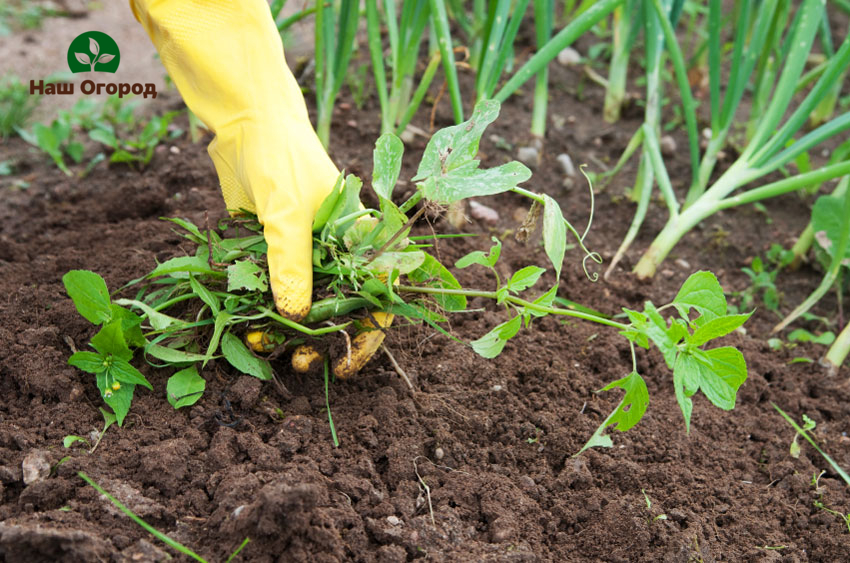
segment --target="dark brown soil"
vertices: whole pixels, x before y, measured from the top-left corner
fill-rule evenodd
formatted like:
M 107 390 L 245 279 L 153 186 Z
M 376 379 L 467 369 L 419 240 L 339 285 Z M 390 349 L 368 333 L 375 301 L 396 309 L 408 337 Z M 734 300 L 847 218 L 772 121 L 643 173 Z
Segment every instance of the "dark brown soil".
M 850 494 L 839 477 L 807 443 L 798 460 L 788 456 L 793 431 L 770 406 L 774 401 L 798 420 L 804 412 L 819 423 L 813 435 L 841 466 L 850 468 L 850 392 L 847 368 L 830 380 L 816 363 L 789 363 L 795 356 L 818 359 L 824 348 L 806 345 L 773 353 L 766 342 L 776 315 L 760 308 L 741 334 L 726 339 L 746 355 L 750 372 L 733 412 L 722 411 L 696 397 L 691 435 L 687 435 L 673 395 L 671 376 L 658 353 L 639 351 L 638 364 L 652 395 L 648 413 L 634 430 L 613 436 L 615 446 L 572 457 L 619 400 L 619 392 L 594 392 L 631 369 L 628 345 L 613 329 L 546 318 L 510 342 L 499 359 L 484 361 L 463 345 L 418 329 L 398 327 L 389 346 L 416 385 L 412 393 L 381 355 L 356 378 L 331 386 L 330 402 L 342 445 L 332 447 L 321 380 L 292 375 L 284 358 L 274 366 L 292 397 L 215 361 L 202 372 L 209 384 L 204 398 L 192 408 L 174 411 L 165 399 L 166 372 L 140 365 L 156 390 L 138 392 L 124 429 L 110 428 L 95 453 L 61 447 L 66 434 L 86 435 L 103 425 L 93 378 L 66 364 L 73 346 L 83 347 L 93 331 L 62 290 L 61 275 L 75 267 L 97 271 L 113 289 L 151 270 L 154 263 L 188 251 L 162 216 L 182 216 L 202 224 L 207 209 L 213 219 L 225 215 L 214 172 L 203 146 L 182 141 L 171 151 L 163 146 L 146 172 L 101 167 L 85 180 L 69 179 L 31 153 L 23 159 L 29 189 L 0 188 L 0 561 L 162 561 L 171 553 L 76 476 L 83 470 L 152 525 L 214 561 L 222 561 L 248 536 L 243 561 L 403 561 L 424 558 L 440 561 L 850 561 L 850 534 L 843 520 L 812 505 L 815 500 L 839 512 L 850 512 Z M 639 283 L 623 268 L 608 282 L 588 282 L 576 251 L 563 276 L 560 295 L 606 312 L 668 302 L 691 271 L 711 268 L 728 291 L 744 289 L 748 280 L 739 270 L 775 242 L 788 244 L 806 223 L 809 203 L 793 195 L 767 203 L 768 216 L 749 208 L 720 213 L 682 241 L 651 283 Z M 551 119 L 544 158 L 528 186 L 556 197 L 579 228 L 586 223 L 589 196 L 582 184 L 564 190 L 555 155 L 567 151 L 576 163 L 610 161 L 619 155 L 638 122 L 602 123 L 600 91 L 588 84 L 577 99 L 578 72 L 553 68 Z M 340 109 L 331 152 L 339 167 L 369 177 L 372 145 L 378 134 L 373 100 L 363 111 Z M 599 194 L 589 246 L 609 260 L 625 233 L 634 207 L 621 196 L 633 169 Z M 516 144 L 528 127 L 530 99 L 522 95 L 508 102 L 492 132 Z M 786 312 L 818 285 L 820 273 L 810 266 L 780 275 Z M 524 202 L 516 196 L 486 199 L 502 215 L 498 225 L 470 224 L 470 231 L 508 235 Z M 481 335 L 504 317 L 492 310 L 458 316 L 451 329 L 465 341 Z M 505 235 L 504 271 L 547 260 L 536 240 L 524 247 Z M 657 205 L 623 267 L 631 266 L 667 217 Z M 485 237 L 444 242 L 439 249 L 446 262 L 487 243 Z M 23 486 L 22 461 L 43 460 L 54 467 L 49 477 Z M 486 165 L 496 165 L 511 156 L 488 140 L 482 146 Z M 672 168 L 678 189 L 684 187 L 688 174 L 684 153 Z M 0 160 L 27 152 L 17 140 L 0 147 Z M 472 269 L 463 272 L 463 284 L 483 286 L 489 282 Z M 408 146 L 407 178 L 425 141 Z M 834 298 L 827 298 L 816 312 L 835 318 Z M 437 114 L 437 126 L 448 123 L 445 101 Z M 817 491 L 810 481 L 824 469 Z

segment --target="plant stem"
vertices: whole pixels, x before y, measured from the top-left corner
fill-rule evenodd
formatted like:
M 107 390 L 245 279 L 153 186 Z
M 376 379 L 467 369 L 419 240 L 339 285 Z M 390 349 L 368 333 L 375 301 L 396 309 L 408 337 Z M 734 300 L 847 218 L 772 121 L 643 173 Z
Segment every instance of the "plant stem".
M 847 357 L 850 352 L 850 323 L 847 323 L 844 328 L 830 347 L 823 361 L 828 368 L 831 374 L 835 374 Z
M 628 325 L 587 313 L 552 307 L 548 307 L 533 303 L 514 296 L 508 296 L 504 302 L 542 313 L 574 317 L 623 330 L 628 329 Z M 421 286 L 398 285 L 397 290 L 415 293 L 445 295 L 456 295 L 468 297 L 478 297 L 495 300 L 497 299 L 497 292 L 478 290 L 457 289 Z

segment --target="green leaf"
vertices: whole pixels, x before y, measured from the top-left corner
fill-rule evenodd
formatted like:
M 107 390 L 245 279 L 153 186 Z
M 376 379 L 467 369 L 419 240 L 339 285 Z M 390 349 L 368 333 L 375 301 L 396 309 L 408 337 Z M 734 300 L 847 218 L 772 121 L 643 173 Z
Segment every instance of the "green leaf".
M 108 359 L 105 355 L 97 354 L 93 352 L 85 351 L 78 351 L 71 356 L 68 361 L 69 364 L 78 368 L 83 371 L 94 374 L 106 371 L 107 367 L 104 362 Z
M 844 196 L 822 195 L 816 201 L 812 210 L 812 225 L 815 235 L 815 240 L 822 249 L 831 257 L 835 254 L 835 249 L 838 245 L 841 235 L 844 204 Z M 845 251 L 845 255 L 842 259 L 844 265 L 850 266 L 850 244 Z
M 146 354 L 170 364 L 188 363 L 207 360 L 207 356 L 204 354 L 193 353 L 154 344 L 149 344 L 145 350 Z
M 107 396 L 104 393 L 103 398 L 107 405 L 113 409 L 118 425 L 123 427 L 123 422 L 130 409 L 132 401 L 135 386 L 131 384 L 124 384 L 117 390 L 111 390 L 111 395 Z
M 82 437 L 74 435 L 68 435 L 63 438 L 63 448 L 70 448 L 73 444 L 77 442 L 88 443 L 86 439 Z
M 527 266 L 514 273 L 507 284 L 507 288 L 511 291 L 518 293 L 534 285 L 545 271 L 545 269 L 535 266 Z
M 684 415 L 688 432 L 692 407 L 691 397 L 699 390 L 716 406 L 725 410 L 732 410 L 735 405 L 737 390 L 747 377 L 746 365 L 742 352 L 730 347 L 722 347 L 693 354 L 683 353 L 677 356 L 674 368 L 674 387 L 677 399 Z
M 752 313 L 747 314 L 729 315 L 718 317 L 707 322 L 695 330 L 689 339 L 689 343 L 695 346 L 700 346 L 712 340 L 726 335 L 732 332 L 744 324 L 750 317 Z
M 233 315 L 225 311 L 221 311 L 216 317 L 214 325 L 214 330 L 207 349 L 207 353 L 205 354 L 202 366 L 206 366 L 207 362 L 212 358 L 218 349 L 221 337 L 225 328 L 228 326 L 229 322 Z
M 647 335 L 662 353 L 668 368 L 673 368 L 676 355 L 678 351 L 677 344 L 680 339 L 684 336 L 681 332 L 680 328 L 675 325 L 669 325 L 660 314 L 651 302 L 646 302 L 644 314 L 646 319 L 644 326 L 638 329 Z
M 143 334 L 140 326 L 142 321 L 141 317 L 130 311 L 116 304 L 111 305 L 112 318 L 116 320 L 120 320 L 122 330 L 125 340 L 130 347 L 143 347 L 147 342 Z
M 265 292 L 268 288 L 268 282 L 266 274 L 258 265 L 249 260 L 241 260 L 227 267 L 228 291 L 244 289 L 250 291 L 256 291 Z
M 687 318 L 690 308 L 694 309 L 702 316 L 693 322 L 698 326 L 711 320 L 725 315 L 727 311 L 727 305 L 724 293 L 715 275 L 708 271 L 700 271 L 691 275 L 683 284 L 674 300 L 673 304 L 683 317 Z
M 372 186 L 379 198 L 391 200 L 393 190 L 397 182 L 400 173 L 404 148 L 401 140 L 392 133 L 386 133 L 379 138 L 373 152 L 373 169 Z
M 487 255 L 482 251 L 474 251 L 461 258 L 455 263 L 455 267 L 462 269 L 470 266 L 476 264 L 492 268 L 494 267 L 500 256 L 501 250 L 501 243 L 495 236 L 491 238 L 494 243 Z
M 99 128 L 92 129 L 88 134 L 90 139 L 103 144 L 114 149 L 118 149 L 119 147 L 117 139 L 110 125 L 109 129 Z
M 561 209 L 557 202 L 550 196 L 543 194 L 544 201 L 543 222 L 542 231 L 545 251 L 555 269 L 556 278 L 560 278 L 561 271 L 566 249 L 566 242 L 567 230 Z
M 190 274 L 189 279 L 191 288 L 206 305 L 209 306 L 213 316 L 217 315 L 220 311 L 220 300 L 212 292 L 199 282 Z
M 624 397 L 614 410 L 600 425 L 585 445 L 576 455 L 581 453 L 591 447 L 612 447 L 613 443 L 610 436 L 604 434 L 606 427 L 614 424 L 617 431 L 624 432 L 632 428 L 639 422 L 646 411 L 649 403 L 649 395 L 645 382 L 637 372 L 633 371 L 627 376 L 613 382 L 602 388 L 599 392 L 610 390 L 616 387 L 622 388 L 625 392 Z
M 230 332 L 223 333 L 221 341 L 221 347 L 222 353 L 227 361 L 235 368 L 243 373 L 251 375 L 263 380 L 268 380 L 272 379 L 272 371 L 269 363 L 265 360 L 254 356 L 241 340 Z
M 534 300 L 533 303 L 544 307 L 552 307 L 557 295 L 558 285 L 555 285 L 547 291 Z M 531 309 L 527 309 L 527 312 L 532 315 L 538 317 L 542 317 L 547 315 L 547 313 L 535 311 Z
M 426 253 L 425 258 L 420 267 L 408 274 L 408 278 L 414 282 L 432 287 L 436 287 L 448 289 L 461 289 L 461 285 L 449 270 L 442 265 L 437 259 Z M 431 297 L 446 311 L 453 312 L 466 310 L 467 305 L 466 297 L 462 295 L 437 295 Z
M 344 175 L 341 173 L 337 178 L 336 182 L 330 193 L 326 196 L 315 215 L 312 226 L 312 231 L 316 233 L 321 231 L 335 210 L 340 198 Z
M 126 383 L 136 385 L 141 385 L 153 391 L 152 386 L 144 376 L 138 370 L 125 360 L 114 356 L 108 373 L 116 380 L 122 383 Z
M 171 218 L 162 218 L 165 220 L 176 224 L 185 230 L 190 234 L 180 233 L 182 236 L 200 245 L 207 243 L 207 237 L 203 234 L 201 232 L 197 226 L 185 219 L 173 217 Z
M 107 322 L 112 318 L 110 298 L 107 286 L 102 277 L 93 272 L 85 270 L 73 270 L 66 273 L 62 279 L 67 292 L 73 301 L 78 312 L 91 323 L 96 324 Z
M 102 327 L 99 332 L 92 337 L 91 342 L 92 346 L 103 356 L 111 355 L 129 361 L 133 355 L 124 338 L 120 320 L 115 320 Z
M 357 177 L 353 175 L 347 175 L 344 180 L 341 193 L 327 221 L 327 225 L 334 227 L 334 235 L 341 236 L 351 227 L 355 220 L 351 219 L 336 226 L 337 221 L 352 214 L 360 210 L 360 192 L 362 185 L 362 181 Z
M 423 264 L 425 259 L 425 253 L 421 251 L 412 251 L 408 252 L 385 252 L 380 255 L 371 262 L 369 268 L 384 273 L 390 273 L 394 270 L 398 270 L 399 274 L 406 274 L 415 270 Z
M 439 176 L 432 176 L 417 185 L 427 200 L 446 205 L 468 198 L 499 194 L 510 190 L 531 177 L 531 171 L 523 164 L 515 161 L 490 169 L 478 169 L 479 161 L 473 161 L 452 171 Z
M 147 277 L 151 278 L 164 275 L 170 275 L 177 278 L 188 278 L 189 273 L 212 275 L 220 276 L 220 272 L 215 271 L 211 268 L 207 257 L 202 255 L 196 256 L 187 256 L 172 258 L 158 265 Z
M 486 100 L 477 104 L 470 119 L 458 125 L 444 128 L 436 132 L 431 138 L 424 153 L 416 175 L 413 179 L 414 182 L 440 174 L 444 171 L 449 172 L 467 163 L 476 156 L 481 136 L 487 127 L 491 123 L 498 117 L 500 109 L 500 103 L 494 100 Z
M 830 331 L 827 331 L 817 336 L 813 334 L 805 329 L 796 329 L 787 335 L 788 342 L 810 342 L 826 346 L 830 346 L 834 342 L 836 337 L 834 333 Z
M 145 303 L 137 300 L 125 299 L 118 299 L 115 304 L 126 306 L 131 306 L 142 310 L 145 314 L 150 325 L 156 330 L 164 330 L 175 324 L 178 325 L 186 324 L 184 321 L 159 312 L 155 310 Z
M 521 327 L 522 320 L 522 316 L 517 316 L 509 321 L 499 324 L 486 334 L 478 339 L 470 343 L 474 351 L 483 357 L 489 359 L 494 358 L 502 352 L 507 341 L 518 333 Z
M 168 380 L 166 389 L 168 402 L 176 409 L 195 404 L 201 397 L 205 389 L 206 383 L 205 379 L 198 374 L 196 367 L 192 366 L 179 371 L 172 375 Z
M 702 377 L 700 388 L 709 400 L 716 406 L 725 410 L 732 410 L 735 406 L 737 390 L 745 381 L 747 377 L 747 368 L 743 354 L 737 349 L 730 347 L 720 347 L 705 352 L 711 363 L 702 370 Z

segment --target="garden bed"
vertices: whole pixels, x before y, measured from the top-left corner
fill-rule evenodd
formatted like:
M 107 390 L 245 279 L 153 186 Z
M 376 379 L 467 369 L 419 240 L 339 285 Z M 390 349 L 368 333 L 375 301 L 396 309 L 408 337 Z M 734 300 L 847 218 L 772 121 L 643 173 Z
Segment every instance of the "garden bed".
M 402 561 L 419 558 L 450 561 L 849 561 L 850 534 L 843 520 L 813 505 L 814 499 L 843 514 L 850 510 L 850 493 L 821 457 L 805 443 L 799 460 L 788 455 L 794 432 L 770 406 L 773 401 L 798 420 L 804 412 L 818 423 L 814 437 L 845 468 L 850 467 L 850 393 L 846 368 L 830 379 L 816 362 L 825 349 L 809 344 L 774 352 L 767 343 L 776 316 L 763 308 L 725 343 L 743 351 L 750 371 L 733 412 L 722 411 L 697 397 L 689 436 L 674 398 L 671 377 L 659 352 L 638 351 L 638 365 L 652 397 L 647 415 L 633 431 L 613 434 L 614 448 L 576 453 L 620 399 L 620 391 L 594 392 L 630 371 L 629 346 L 611 329 L 547 318 L 512 339 L 497 360 L 482 360 L 472 350 L 421 327 L 395 327 L 387 344 L 415 385 L 412 393 L 382 354 L 355 378 L 331 385 L 329 399 L 341 445 L 334 449 L 328 426 L 322 380 L 293 374 L 285 356 L 273 364 L 288 393 L 248 376 L 238 376 L 224 360 L 211 361 L 203 371 L 208 391 L 196 405 L 176 412 L 165 399 L 166 372 L 140 365 L 155 391 L 139 390 L 123 429 L 110 428 L 94 453 L 61 445 L 65 435 L 84 435 L 102 426 L 101 401 L 92 377 L 66 364 L 73 349 L 83 347 L 93 332 L 64 292 L 61 276 L 73 268 L 97 271 L 113 289 L 150 271 L 155 263 L 190 251 L 164 217 L 185 217 L 202 226 L 226 215 L 214 171 L 203 145 L 184 140 L 160 148 L 147 171 L 100 166 L 85 180 L 69 179 L 15 139 L 0 146 L 0 161 L 19 155 L 25 164 L 17 173 L 30 187 L 0 189 L 0 496 L 0 552 L 6 561 L 157 561 L 165 558 L 160 545 L 76 476 L 82 470 L 151 524 L 213 561 L 223 560 L 248 536 L 251 540 L 239 556 L 246 561 Z M 559 295 L 607 313 L 669 301 L 693 270 L 712 269 L 727 292 L 745 288 L 749 279 L 739 271 L 776 242 L 788 245 L 807 223 L 810 202 L 794 194 L 765 202 L 766 214 L 749 207 L 717 214 L 684 239 L 650 284 L 636 281 L 626 270 L 666 220 L 661 206 L 651 206 L 644 234 L 609 281 L 590 282 L 582 271 L 579 253 L 568 253 Z M 602 92 L 588 83 L 578 99 L 579 72 L 553 66 L 550 128 L 543 158 L 528 186 L 556 198 L 573 224 L 583 227 L 590 201 L 582 180 L 567 190 L 556 156 L 566 151 L 576 163 L 614 162 L 641 121 L 625 120 L 612 127 L 601 120 Z M 527 203 L 515 195 L 481 199 L 500 214 L 494 225 L 473 220 L 466 230 L 488 236 L 442 241 L 438 249 L 447 264 L 473 249 L 487 249 L 491 233 L 504 239 L 502 267 L 512 271 L 547 259 L 536 239 L 523 246 L 510 237 L 523 218 Z M 338 166 L 368 179 L 371 172 L 371 148 L 379 133 L 375 99 L 357 111 L 346 98 L 335 116 L 330 152 Z M 588 246 L 609 260 L 624 235 L 634 209 L 622 193 L 635 171 L 633 167 L 598 194 Z M 483 164 L 492 167 L 514 156 L 492 141 L 492 133 L 512 144 L 528 141 L 516 133 L 528 129 L 530 94 L 510 98 L 481 145 Z M 818 285 L 822 273 L 806 266 L 781 274 L 782 310 L 790 310 Z M 450 329 L 467 342 L 506 319 L 493 309 L 457 316 Z M 49 477 L 24 486 L 21 467 L 25 459 L 54 465 Z M 675 188 L 687 187 L 688 161 L 684 151 L 668 164 Z M 465 286 L 485 283 L 472 268 L 458 277 Z M 445 100 L 436 115 L 436 126 L 449 125 L 450 113 Z M 835 300 L 826 298 L 816 313 L 834 315 Z M 407 153 L 420 155 L 427 140 L 416 137 Z M 407 161 L 401 179 L 413 177 L 412 158 Z M 438 230 L 454 229 L 439 218 Z M 801 356 L 814 363 L 790 363 Z

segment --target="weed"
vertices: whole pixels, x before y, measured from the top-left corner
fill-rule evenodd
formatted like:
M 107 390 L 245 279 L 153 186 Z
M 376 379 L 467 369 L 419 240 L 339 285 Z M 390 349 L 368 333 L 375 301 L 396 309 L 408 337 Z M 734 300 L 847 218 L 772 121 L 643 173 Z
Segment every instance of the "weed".
M 583 238 L 567 220 L 553 198 L 517 186 L 530 177 L 530 171 L 517 161 L 482 170 L 475 156 L 482 133 L 498 114 L 498 102 L 479 103 L 469 121 L 439 131 L 431 138 L 413 181 L 418 190 L 400 206 L 391 200 L 401 169 L 403 143 L 392 134 L 383 135 L 375 145 L 372 184 L 380 209 L 363 209 L 360 204 L 361 179 L 344 173 L 318 210 L 313 225 L 314 304 L 302 324 L 283 318 L 276 312 L 265 272 L 267 246 L 255 217 L 247 216 L 223 222 L 223 229 L 237 228 L 236 237 L 224 238 L 214 230 L 203 231 L 185 220 L 171 219 L 197 247 L 194 255 L 170 259 L 133 284 L 145 283 L 133 299 L 112 299 L 103 280 L 91 271 L 71 271 L 62 279 L 80 314 L 101 328 L 91 341 L 94 351 L 78 351 L 69 362 L 94 375 L 103 398 L 115 411 L 120 425 L 126 416 L 136 384 L 151 388 L 146 378 L 129 364 L 137 348 L 151 365 L 180 369 L 168 380 L 169 400 L 177 409 L 199 399 L 205 385 L 199 372 L 213 359 L 222 358 L 239 371 L 266 380 L 274 379 L 272 365 L 261 354 L 277 347 L 292 348 L 303 342 L 334 334 L 348 342 L 347 330 L 368 329 L 371 311 L 389 312 L 409 323 L 423 323 L 457 341 L 443 326 L 451 314 L 467 310 L 467 298 L 487 298 L 508 313 L 508 319 L 468 344 L 482 358 L 495 358 L 522 328 L 531 329 L 536 319 L 550 315 L 581 319 L 618 329 L 631 345 L 634 365 L 634 346 L 658 346 L 673 374 L 674 391 L 689 429 L 692 397 L 699 389 L 719 408 L 733 409 L 737 390 L 746 378 L 744 355 L 732 347 L 704 349 L 706 344 L 739 328 L 750 314 L 729 315 L 721 287 L 711 272 L 698 272 L 690 277 L 670 304 L 657 308 L 647 301 L 643 312 L 626 310 L 628 325 L 556 297 L 558 285 L 526 299 L 546 270 L 531 264 L 502 279 L 496 267 L 503 243 L 494 237 L 490 249 L 471 252 L 454 263 L 455 268 L 483 268 L 493 276 L 491 289 L 464 289 L 449 269 L 426 250 L 433 245 L 409 234 L 412 226 L 428 207 L 451 204 L 466 198 L 512 191 L 531 200 L 542 209 L 543 247 L 558 280 L 566 252 L 568 231 L 574 235 L 587 260 L 600 258 L 583 246 Z M 638 423 L 648 404 L 647 386 L 634 367 L 632 373 L 604 388 L 622 387 L 627 395 L 584 447 L 611 446 L 611 438 L 602 434 L 609 424 L 623 431 Z M 666 309 L 675 310 L 679 317 L 667 320 L 661 314 Z M 258 334 L 262 337 L 249 339 L 250 350 L 242 340 L 245 333 Z M 407 213 L 422 200 L 426 203 L 408 218 Z M 329 377 L 326 364 L 325 391 L 327 400 Z M 330 409 L 329 422 L 335 435 Z
M 41 100 L 41 96 L 29 94 L 29 87 L 15 76 L 7 74 L 0 78 L 0 138 L 8 138 L 19 129 L 24 127 Z

